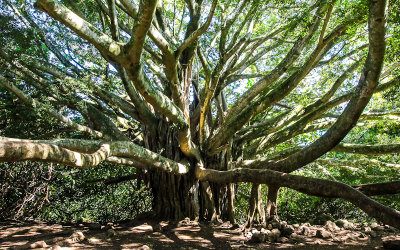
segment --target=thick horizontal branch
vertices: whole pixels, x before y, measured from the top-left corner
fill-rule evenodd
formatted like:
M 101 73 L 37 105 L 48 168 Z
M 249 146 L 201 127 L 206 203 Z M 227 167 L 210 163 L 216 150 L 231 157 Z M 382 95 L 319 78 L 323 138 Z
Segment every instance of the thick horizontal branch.
M 400 180 L 396 181 L 393 181 L 381 183 L 365 184 L 358 185 L 352 187 L 354 188 L 369 196 L 379 195 L 396 194 L 400 193 Z
M 196 177 L 201 181 L 207 181 L 221 183 L 248 182 L 265 184 L 270 185 L 277 185 L 283 187 L 287 187 L 309 195 L 331 198 L 341 198 L 350 202 L 361 209 L 369 215 L 384 223 L 400 229 L 400 212 L 394 209 L 382 205 L 371 199 L 364 194 L 348 185 L 338 182 L 308 177 L 292 175 L 265 169 L 261 170 L 247 169 L 239 168 L 227 171 L 221 171 L 201 168 L 198 164 L 196 171 Z
M 89 167 L 97 165 L 104 161 L 140 167 L 145 165 L 176 174 L 186 174 L 189 170 L 189 166 L 181 163 L 176 162 L 128 141 L 114 141 L 108 142 L 92 140 L 67 139 L 49 140 L 43 140 L 37 141 L 0 137 L 0 161 L 22 161 L 27 160 L 42 161 L 60 163 L 71 166 L 80 167 Z M 107 154 L 100 157 L 97 155 L 102 152 L 104 146 L 107 150 Z M 137 165 L 136 161 L 140 162 Z
M 400 164 L 390 163 L 381 161 L 374 159 L 370 159 L 371 157 L 364 159 L 355 159 L 343 160 L 328 158 L 322 158 L 315 160 L 321 164 L 325 164 L 331 166 L 344 167 L 351 168 L 351 171 L 359 170 L 356 168 L 361 168 L 366 165 L 369 166 L 375 166 L 382 167 L 390 169 L 395 169 L 400 170 Z
M 95 166 L 99 164 L 107 158 L 110 154 L 110 146 L 106 144 L 101 145 L 99 149 L 93 153 L 89 154 L 85 153 L 80 153 L 66 149 L 56 145 L 47 144 L 41 143 L 13 141 L 0 141 L 0 161 L 23 161 L 28 160 L 49 162 L 58 163 L 79 168 L 87 168 Z
M 150 166 L 145 164 L 144 164 L 141 162 L 135 160 L 131 158 L 127 158 L 111 156 L 106 159 L 106 163 L 107 162 L 115 164 L 129 166 L 137 168 L 145 168 Z
M 363 113 L 360 117 L 360 119 L 369 120 L 378 120 L 389 119 L 400 120 L 400 110 L 387 110 L 383 111 L 372 111 Z M 328 113 L 324 116 L 329 117 L 331 117 L 336 118 L 340 116 L 340 114 L 332 113 Z
M 362 145 L 358 144 L 340 143 L 331 151 L 338 152 L 346 153 L 359 154 L 372 155 L 387 154 L 400 153 L 400 144 L 388 144 L 374 145 L 364 144 Z

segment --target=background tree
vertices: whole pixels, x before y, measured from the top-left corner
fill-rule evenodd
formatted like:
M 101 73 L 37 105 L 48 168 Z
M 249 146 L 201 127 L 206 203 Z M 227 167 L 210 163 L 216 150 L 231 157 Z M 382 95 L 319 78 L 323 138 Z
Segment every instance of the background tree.
M 234 220 L 235 182 L 253 182 L 248 220 L 250 224 L 258 211 L 262 220 L 276 215 L 276 198 L 280 187 L 287 187 L 310 195 L 346 199 L 370 215 L 392 226 L 400 227 L 400 213 L 365 196 L 399 189 L 399 181 L 382 184 L 380 189 L 375 185 L 352 187 L 339 181 L 319 179 L 291 173 L 312 163 L 339 167 L 344 160 L 325 153 L 336 152 L 371 154 L 391 154 L 399 152 L 400 144 L 362 144 L 348 132 L 355 127 L 381 121 L 387 122 L 398 114 L 396 103 L 386 104 L 381 101 L 381 93 L 398 85 L 397 62 L 393 59 L 398 51 L 398 24 L 397 3 L 387 6 L 386 1 L 355 2 L 345 1 L 317 1 L 312 4 L 295 1 L 156 1 L 144 0 L 137 3 L 127 0 L 66 1 L 38 0 L 33 10 L 30 2 L 6 1 L 2 8 L 3 28 L 0 83 L 2 96 L 8 100 L 16 98 L 36 112 L 52 118 L 73 132 L 57 139 L 58 129 L 42 138 L 28 135 L 20 139 L 2 137 L 0 143 L 0 161 L 45 161 L 82 168 L 89 168 L 105 162 L 136 167 L 137 177 L 150 186 L 153 197 L 153 210 L 158 217 L 176 219 L 184 217 Z M 260 202 L 260 184 L 267 184 L 269 188 L 266 216 Z M 347 134 L 346 143 L 340 143 Z M 372 104 L 366 107 L 373 95 Z

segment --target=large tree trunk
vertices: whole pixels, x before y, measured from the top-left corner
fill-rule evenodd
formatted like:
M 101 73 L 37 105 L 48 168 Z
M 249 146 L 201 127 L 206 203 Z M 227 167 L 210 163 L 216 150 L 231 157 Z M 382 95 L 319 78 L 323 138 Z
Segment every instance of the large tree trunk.
M 189 218 L 193 220 L 205 220 L 213 222 L 217 221 L 221 222 L 227 220 L 234 224 L 235 221 L 234 209 L 233 200 L 234 200 L 233 193 L 230 188 L 233 184 L 224 185 L 212 184 L 205 182 L 200 182 L 191 174 L 183 176 L 179 176 L 162 171 L 156 170 L 152 170 L 148 172 L 148 179 L 153 195 L 153 210 L 157 218 L 169 220 L 179 220 L 185 218 Z
M 150 185 L 153 196 L 153 210 L 155 213 L 157 218 L 172 220 L 179 220 L 188 217 L 191 219 L 195 219 L 199 217 L 200 208 L 199 195 L 199 182 L 189 176 L 175 176 L 174 174 L 166 173 L 162 171 L 150 171 Z
M 178 175 L 153 168 L 145 171 L 145 179 L 153 194 L 153 211 L 158 219 L 174 220 L 179 220 L 185 218 L 215 221 L 224 221 L 228 220 L 233 223 L 235 222 L 234 207 L 234 197 L 233 184 L 222 184 L 202 182 L 195 178 L 194 169 L 194 160 L 188 158 L 182 153 L 176 140 L 173 139 L 177 137 L 177 131 L 166 122 L 160 122 L 157 129 L 156 135 L 148 133 L 145 141 L 146 147 L 154 152 L 159 152 L 164 156 L 178 162 L 190 162 L 192 166 L 192 171 L 185 175 Z M 213 169 L 227 170 L 227 165 L 225 160 L 226 154 L 222 153 L 217 156 L 205 160 L 205 163 L 210 165 Z
M 170 220 L 179 220 L 187 217 L 194 219 L 199 216 L 199 203 L 198 196 L 199 182 L 194 177 L 193 173 L 189 173 L 186 175 L 177 175 L 156 169 L 148 169 L 145 173 L 145 179 L 152 192 L 153 197 L 152 208 L 156 218 Z M 159 152 L 164 156 L 179 162 L 184 161 L 184 155 L 182 154 L 178 144 L 174 138 L 176 138 L 177 131 L 166 122 L 160 120 L 156 134 L 150 132 L 146 134 L 145 143 L 145 147 L 155 152 Z

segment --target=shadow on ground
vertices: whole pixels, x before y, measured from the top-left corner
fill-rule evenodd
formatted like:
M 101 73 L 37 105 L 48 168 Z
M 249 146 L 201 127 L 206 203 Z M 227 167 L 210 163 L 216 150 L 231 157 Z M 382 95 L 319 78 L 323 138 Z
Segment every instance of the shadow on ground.
M 383 249 L 382 237 L 363 239 L 362 241 L 352 240 L 341 242 L 328 239 L 320 239 L 313 237 L 298 237 L 285 243 L 250 243 L 239 229 L 233 229 L 230 224 L 212 225 L 185 220 L 178 222 L 160 222 L 154 221 L 148 222 L 138 221 L 122 224 L 114 224 L 102 225 L 94 223 L 76 224 L 52 224 L 36 222 L 18 222 L 12 221 L 0 222 L 0 249 L 30 249 L 34 248 L 51 249 Z M 400 234 L 385 235 L 394 239 L 400 239 Z

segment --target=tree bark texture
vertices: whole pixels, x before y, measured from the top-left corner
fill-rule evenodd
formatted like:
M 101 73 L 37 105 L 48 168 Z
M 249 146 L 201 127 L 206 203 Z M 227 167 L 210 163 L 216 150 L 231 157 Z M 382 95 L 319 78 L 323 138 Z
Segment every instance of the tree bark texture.
M 265 224 L 265 212 L 264 207 L 262 202 L 261 189 L 261 185 L 259 184 L 253 183 L 252 185 L 250 198 L 249 201 L 249 208 L 247 217 L 247 221 L 245 223 L 244 227 L 251 227 L 253 223 L 260 224 Z
M 47 140 L 29 140 L 0 138 L 0 161 L 20 161 L 29 160 L 53 162 L 80 168 L 92 167 L 104 162 L 129 165 L 140 169 L 141 176 L 153 192 L 153 209 L 158 217 L 165 219 L 180 219 L 184 218 L 234 221 L 235 182 L 253 182 L 250 200 L 248 224 L 255 219 L 262 224 L 268 218 L 277 216 L 276 203 L 279 187 L 286 187 L 311 195 L 348 200 L 371 216 L 400 229 L 400 213 L 376 202 L 365 195 L 388 193 L 389 189 L 398 192 L 397 183 L 358 186 L 354 188 L 342 183 L 294 175 L 290 174 L 332 151 L 367 154 L 399 153 L 399 145 L 367 145 L 339 144 L 361 119 L 368 119 L 368 115 L 362 113 L 374 93 L 385 90 L 399 83 L 399 76 L 379 85 L 385 50 L 386 0 L 371 0 L 369 4 L 368 27 L 368 44 L 356 47 L 337 63 L 348 61 L 353 53 L 363 59 L 362 50 L 368 47 L 369 51 L 356 86 L 348 91 L 344 83 L 363 62 L 359 58 L 339 74 L 328 91 L 321 89 L 322 97 L 316 97 L 306 105 L 295 102 L 296 108 L 284 103 L 300 93 L 295 91 L 314 69 L 335 60 L 333 47 L 347 43 L 348 30 L 366 25 L 367 19 L 364 13 L 332 21 L 336 6 L 325 0 L 308 7 L 293 20 L 272 25 L 268 32 L 254 32 L 263 13 L 255 14 L 262 7 L 260 1 L 241 1 L 235 6 L 225 6 L 231 2 L 205 1 L 185 1 L 184 14 L 187 8 L 189 15 L 181 20 L 187 31 L 175 35 L 175 25 L 170 31 L 158 1 L 142 0 L 137 6 L 130 1 L 99 1 L 102 19 L 101 25 L 85 17 L 85 12 L 78 10 L 81 3 L 73 4 L 74 12 L 57 0 L 38 0 L 35 6 L 68 28 L 99 52 L 107 66 L 112 65 L 116 70 L 115 75 L 121 82 L 108 82 L 109 70 L 104 80 L 94 71 L 82 77 L 60 68 L 47 65 L 47 60 L 33 60 L 16 59 L 10 56 L 8 50 L 0 51 L 0 85 L 30 108 L 39 108 L 64 125 L 94 140 L 63 139 Z M 291 143 L 301 134 L 320 131 L 319 138 L 308 144 L 298 144 L 296 150 L 264 158 L 281 143 Z M 245 79 L 254 81 L 240 95 L 229 93 L 234 82 Z M 269 185 L 267 211 L 261 205 L 260 184 Z M 260 71 L 256 63 L 270 57 L 270 53 L 283 53 Z M 77 122 L 60 112 L 60 107 L 77 112 L 84 122 Z M 43 94 L 49 104 L 20 89 L 20 85 Z M 230 14 L 214 17 L 217 6 L 229 10 Z M 329 114 L 330 110 L 338 108 L 348 102 L 341 114 Z M 120 12 L 132 19 L 129 27 L 120 17 Z M 322 58 L 333 57 L 326 63 Z M 211 28 L 207 37 L 201 37 Z M 111 20 L 108 28 L 105 19 Z
M 277 202 L 279 191 L 279 186 L 271 185 L 268 186 L 267 203 L 265 215 L 267 220 L 274 219 L 278 219 L 278 215 Z

